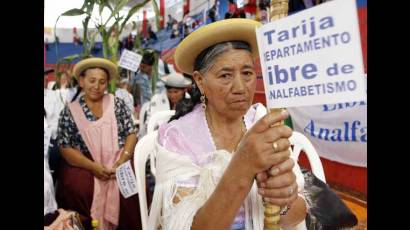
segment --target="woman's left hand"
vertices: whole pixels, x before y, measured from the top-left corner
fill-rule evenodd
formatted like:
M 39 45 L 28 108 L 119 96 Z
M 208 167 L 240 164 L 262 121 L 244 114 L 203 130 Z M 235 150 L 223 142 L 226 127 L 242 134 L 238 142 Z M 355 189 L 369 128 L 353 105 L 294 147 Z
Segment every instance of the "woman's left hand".
M 298 193 L 298 186 L 296 182 L 296 176 L 292 170 L 295 162 L 290 158 L 270 169 L 269 172 L 262 172 L 257 174 L 256 178 L 258 186 L 258 192 L 264 199 L 266 201 L 274 205 L 283 206 L 290 205 L 297 199 Z

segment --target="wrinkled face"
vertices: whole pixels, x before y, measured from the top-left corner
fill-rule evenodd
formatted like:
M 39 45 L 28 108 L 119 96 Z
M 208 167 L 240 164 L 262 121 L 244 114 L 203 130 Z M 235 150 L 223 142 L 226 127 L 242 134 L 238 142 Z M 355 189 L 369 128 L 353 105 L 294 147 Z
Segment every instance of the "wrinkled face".
M 80 76 L 79 81 L 79 83 L 83 90 L 86 98 L 93 101 L 97 101 L 101 99 L 104 95 L 104 93 L 107 89 L 108 83 L 108 75 L 103 69 L 97 68 L 86 69 L 84 76 Z
M 174 105 L 184 97 L 185 89 L 174 88 L 170 88 L 168 89 L 167 90 L 167 96 L 171 103 L 172 104 Z
M 256 75 L 254 65 L 254 61 L 250 52 L 246 50 L 238 49 L 230 49 L 216 58 L 213 64 L 205 74 L 203 75 L 196 71 L 195 71 L 193 76 L 200 90 L 207 97 L 207 108 L 215 111 L 229 118 L 237 118 L 243 116 L 250 107 L 253 100 L 256 84 Z

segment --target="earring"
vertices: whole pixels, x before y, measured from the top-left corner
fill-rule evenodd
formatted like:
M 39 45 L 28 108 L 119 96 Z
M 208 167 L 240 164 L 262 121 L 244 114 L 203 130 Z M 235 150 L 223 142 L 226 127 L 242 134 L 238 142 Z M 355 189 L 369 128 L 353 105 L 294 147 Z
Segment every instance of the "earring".
M 202 106 L 202 107 L 205 112 L 206 108 L 206 99 L 204 94 L 201 94 L 200 99 Z
M 185 92 L 184 98 L 186 99 L 190 99 L 191 97 L 188 92 Z

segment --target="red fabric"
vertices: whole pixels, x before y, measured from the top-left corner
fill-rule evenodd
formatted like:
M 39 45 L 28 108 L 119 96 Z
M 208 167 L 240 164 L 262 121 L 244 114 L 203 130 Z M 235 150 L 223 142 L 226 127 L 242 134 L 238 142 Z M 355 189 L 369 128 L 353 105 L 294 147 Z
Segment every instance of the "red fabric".
M 160 0 L 159 3 L 160 19 L 160 27 L 163 28 L 164 26 L 165 8 L 165 4 L 164 0 Z
M 146 14 L 146 10 L 143 10 L 143 14 L 142 27 L 142 31 L 143 37 L 147 38 L 148 37 L 147 26 L 148 21 L 147 20 Z
M 360 7 L 362 8 L 358 8 L 358 12 L 359 24 L 361 40 L 362 49 L 363 57 L 364 68 L 366 73 L 367 73 L 367 7 Z
M 190 0 L 184 0 L 183 10 L 184 14 L 184 16 L 189 13 L 190 5 Z
M 250 0 L 247 2 L 249 3 L 245 5 L 244 8 L 244 12 L 254 14 L 256 14 L 256 8 L 257 10 L 256 4 L 256 0 Z

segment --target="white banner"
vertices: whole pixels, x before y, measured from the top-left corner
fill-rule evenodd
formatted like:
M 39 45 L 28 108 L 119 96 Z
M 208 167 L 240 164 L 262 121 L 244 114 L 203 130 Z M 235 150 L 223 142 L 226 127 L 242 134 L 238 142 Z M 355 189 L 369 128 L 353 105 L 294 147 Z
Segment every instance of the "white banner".
M 366 96 L 363 78 L 364 72 L 357 11 L 355 0 L 334 0 L 311 8 L 298 13 L 264 25 L 256 30 L 264 84 L 268 108 L 294 107 L 359 101 L 364 100 Z
M 304 134 L 310 140 L 320 156 L 330 160 L 336 161 L 345 164 L 362 167 L 367 167 L 367 105 L 365 101 L 360 102 L 329 104 L 318 106 L 313 106 L 294 108 L 287 108 L 291 116 L 294 130 Z

